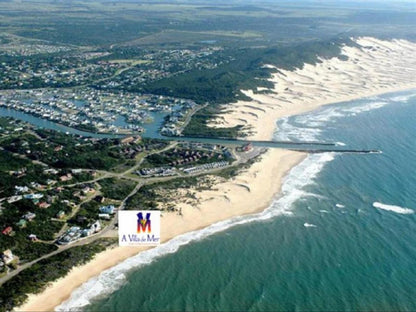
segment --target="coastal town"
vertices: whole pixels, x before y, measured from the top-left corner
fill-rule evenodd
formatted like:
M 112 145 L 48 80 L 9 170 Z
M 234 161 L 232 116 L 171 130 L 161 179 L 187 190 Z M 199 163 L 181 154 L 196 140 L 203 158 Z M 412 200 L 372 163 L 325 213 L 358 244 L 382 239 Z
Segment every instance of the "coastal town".
M 57 132 L 37 129 L 26 123 L 8 118 L 0 118 L 0 141 L 2 145 L 0 152 L 2 168 L 1 175 L 0 207 L 1 241 L 0 283 L 4 282 L 20 271 L 46 256 L 55 254 L 72 246 L 96 240 L 102 237 L 114 237 L 117 226 L 117 211 L 133 206 L 137 196 L 141 196 L 142 185 L 152 186 L 161 183 L 169 183 L 172 179 L 199 176 L 203 177 L 249 161 L 262 153 L 263 149 L 254 147 L 249 144 L 244 146 L 215 144 L 192 142 L 160 141 L 139 136 L 128 136 L 118 139 L 100 139 L 65 135 Z M 114 157 L 114 162 L 110 159 L 105 163 L 89 163 L 88 158 L 96 147 L 101 152 L 103 159 Z M 147 204 L 144 200 L 140 208 L 153 209 L 165 209 L 151 203 Z M 68 152 L 77 154 L 79 160 L 73 163 Z M 172 212 L 181 213 L 175 207 Z M 107 149 L 110 154 L 105 157 Z M 90 146 L 86 150 L 83 146 Z
M 208 42 L 196 49 L 161 49 L 153 50 L 124 48 L 119 51 L 99 51 L 54 45 L 42 40 L 29 40 L 17 35 L 0 35 L 0 114 L 18 119 L 0 118 L 0 155 L 2 159 L 0 198 L 0 255 L 0 283 L 3 283 L 40 260 L 62 252 L 74 246 L 79 246 L 115 235 L 117 227 L 117 212 L 121 209 L 156 209 L 173 213 L 182 213 L 172 205 L 166 206 L 153 189 L 170 188 L 169 183 L 181 178 L 191 188 L 200 187 L 205 178 L 196 183 L 193 178 L 219 174 L 247 163 L 262 153 L 265 149 L 248 146 L 244 149 L 236 148 L 238 144 L 229 145 L 159 140 L 164 137 L 181 137 L 193 115 L 206 107 L 208 103 L 172 96 L 148 93 L 146 87 L 150 83 L 192 71 L 212 70 L 233 60 L 232 57 L 222 55 L 223 49 Z M 40 128 L 18 120 L 19 118 L 43 127 L 45 120 L 58 132 Z M 97 134 L 108 135 L 103 137 L 93 136 Z
M 155 122 L 153 114 L 158 113 L 165 117 L 160 121 L 163 135 L 180 135 L 185 121 L 199 106 L 193 101 L 154 95 L 141 95 L 124 92 L 115 93 L 88 88 L 77 88 L 75 89 L 48 89 L 0 91 L 0 108 L 17 111 L 80 130 L 101 133 L 129 134 L 146 132 L 144 126 Z
M 414 168 L 416 153 L 414 141 L 416 106 L 416 8 L 412 0 L 347 1 L 205 0 L 146 1 L 102 0 L 0 0 L 0 312 L 86 311 L 416 311 L 412 285 L 416 281 L 414 237 L 416 212 Z M 140 244 L 139 235 L 158 246 L 123 246 L 123 235 Z
M 223 48 L 217 46 L 207 47 L 202 47 L 196 50 L 186 49 L 147 50 L 132 49 L 118 58 L 110 57 L 115 51 L 90 51 L 86 49 L 76 49 L 64 46 L 56 47 L 50 46 L 46 41 L 36 41 L 36 43 L 22 37 L 14 36 L 11 38 L 3 38 L 8 44 L 0 45 L 0 62 L 0 89 L 56 88 L 80 86 L 90 86 L 98 89 L 109 90 L 137 91 L 137 85 L 143 84 L 175 76 L 193 70 L 213 69 L 232 60 L 232 58 L 219 57 Z

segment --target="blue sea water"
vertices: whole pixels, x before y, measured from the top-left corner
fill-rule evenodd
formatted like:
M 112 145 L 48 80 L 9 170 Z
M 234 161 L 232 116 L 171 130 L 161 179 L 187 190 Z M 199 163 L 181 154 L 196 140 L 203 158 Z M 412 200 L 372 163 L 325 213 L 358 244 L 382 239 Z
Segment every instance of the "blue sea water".
M 167 243 L 132 258 L 92 279 L 77 290 L 59 309 L 64 310 L 81 308 L 87 311 L 335 311 L 381 310 L 386 311 L 416 311 L 416 139 L 416 90 L 400 93 L 390 94 L 327 106 L 313 112 L 277 121 L 276 140 L 311 141 L 322 140 L 360 149 L 380 149 L 382 154 L 347 154 L 327 153 L 310 155 L 289 173 L 284 182 L 281 196 L 264 212 L 220 222 L 205 229 L 180 236 Z

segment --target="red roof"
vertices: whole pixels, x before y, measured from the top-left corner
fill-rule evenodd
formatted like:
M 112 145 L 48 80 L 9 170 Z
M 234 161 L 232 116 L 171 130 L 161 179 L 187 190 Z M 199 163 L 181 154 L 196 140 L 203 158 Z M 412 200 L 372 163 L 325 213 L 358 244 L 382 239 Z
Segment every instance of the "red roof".
M 13 227 L 9 226 L 5 228 L 2 232 L 2 234 L 7 235 L 11 233 L 13 229 L 11 228 Z

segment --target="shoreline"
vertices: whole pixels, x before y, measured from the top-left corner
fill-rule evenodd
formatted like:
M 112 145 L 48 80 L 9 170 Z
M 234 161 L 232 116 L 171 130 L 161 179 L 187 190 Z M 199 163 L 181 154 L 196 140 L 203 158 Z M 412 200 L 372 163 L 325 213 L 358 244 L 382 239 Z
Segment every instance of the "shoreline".
M 348 60 L 341 60 L 336 57 L 328 59 L 320 59 L 320 63 L 312 64 L 307 64 L 292 71 L 280 69 L 270 65 L 264 65 L 276 70 L 269 80 L 274 83 L 274 88 L 268 89 L 268 93 L 255 93 L 251 91 L 241 91 L 253 100 L 250 101 L 239 101 L 231 105 L 225 105 L 223 112 L 210 122 L 209 127 L 221 127 L 248 126 L 249 135 L 244 139 L 251 140 L 265 140 L 270 139 L 276 129 L 276 120 L 282 118 L 303 113 L 314 110 L 325 105 L 335 104 L 383 94 L 416 89 L 416 61 L 413 56 L 416 52 L 416 43 L 403 40 L 385 41 L 369 37 L 359 37 L 354 40 L 358 47 L 345 46 L 341 47 L 341 55 L 345 56 Z
M 318 105 L 301 107 L 293 108 L 293 113 L 287 114 L 277 117 L 277 120 L 281 118 L 304 114 L 317 110 L 325 106 L 335 105 L 367 98 L 371 97 L 384 95 L 392 93 L 406 92 L 407 91 L 416 90 L 416 82 L 414 83 L 394 88 L 389 88 L 381 90 L 373 91 L 369 91 L 365 93 L 343 97 L 338 98 L 334 101 L 330 101 L 319 103 Z M 265 130 L 263 135 L 260 131 L 258 134 L 252 136 L 244 137 L 241 139 L 250 140 L 267 140 L 268 136 L 268 133 L 272 132 L 273 134 L 276 129 L 276 122 L 273 128 L 269 128 Z M 268 127 L 268 124 L 264 122 L 264 127 Z
M 250 168 L 237 176 L 233 181 L 222 183 L 223 187 L 228 189 L 229 199 L 220 196 L 215 204 L 217 209 L 209 209 L 212 205 L 212 198 L 215 193 L 222 193 L 222 191 L 204 191 L 209 198 L 202 205 L 199 210 L 186 204 L 182 206 L 183 216 L 178 219 L 178 215 L 171 213 L 162 213 L 161 228 L 162 244 L 179 235 L 205 228 L 215 223 L 239 216 L 247 215 L 262 211 L 268 207 L 280 194 L 283 179 L 291 169 L 304 160 L 308 156 L 304 153 L 280 149 L 271 149 L 261 156 L 262 160 L 253 164 Z M 115 247 L 104 251 L 96 255 L 93 260 L 84 265 L 74 268 L 64 277 L 54 282 L 39 294 L 30 294 L 25 304 L 14 309 L 14 311 L 52 311 L 63 302 L 70 298 L 73 291 L 90 279 L 96 277 L 102 272 L 151 247 Z M 250 190 L 242 194 L 241 181 L 243 175 L 246 182 L 250 183 Z M 278 166 L 269 171 L 261 170 L 262 165 L 271 165 L 277 162 Z M 269 189 L 264 190 L 262 183 L 264 179 L 270 180 Z M 238 208 L 229 206 L 231 201 L 231 205 L 240 204 Z M 230 188 L 239 189 L 238 193 Z M 251 177 L 252 181 L 247 181 Z
M 213 122 L 210 126 L 231 127 L 242 122 L 253 127 L 254 134 L 244 139 L 270 140 L 275 132 L 277 119 L 309 112 L 325 105 L 335 104 L 388 93 L 416 89 L 416 81 L 410 81 L 415 75 L 411 76 L 397 65 L 394 72 L 387 63 L 383 64 L 388 74 L 388 80 L 369 69 L 370 76 L 376 75 L 375 81 L 366 81 L 367 77 L 361 77 L 360 72 L 372 67 L 372 63 L 358 65 L 352 62 L 329 59 L 315 65 L 305 64 L 304 68 L 292 72 L 279 70 L 270 80 L 276 85 L 271 94 L 255 94 L 251 91 L 244 91 L 253 101 L 240 101 L 227 107 L 228 111 L 220 114 L 217 123 Z M 181 205 L 184 216 L 179 218 L 176 214 L 163 214 L 162 223 L 162 242 L 166 242 L 177 235 L 204 228 L 212 224 L 232 217 L 250 214 L 264 210 L 280 195 L 283 179 L 290 170 L 305 159 L 306 154 L 282 149 L 269 149 L 267 153 L 261 156 L 260 160 L 229 181 L 219 184 L 216 190 L 203 191 L 197 195 L 204 200 L 199 210 L 187 205 Z M 73 291 L 88 280 L 105 270 L 146 249 L 145 248 L 118 247 L 101 252 L 90 262 L 82 266 L 74 268 L 63 278 L 52 283 L 48 288 L 38 295 L 29 295 L 28 301 L 22 306 L 14 309 L 16 311 L 50 311 L 68 299 Z M 354 57 L 357 52 L 352 48 L 348 47 L 349 56 Z M 349 73 L 349 66 L 356 70 L 356 76 Z M 410 52 L 416 51 L 416 44 L 410 48 Z M 410 71 L 416 71 L 416 65 L 414 70 L 411 63 Z M 339 77 L 332 81 L 330 77 Z M 357 71 L 357 66 L 361 69 Z
M 23 305 L 14 309 L 13 311 L 31 311 L 35 312 L 46 311 L 52 311 L 58 306 L 70 298 L 73 291 L 90 279 L 96 277 L 102 272 L 145 250 L 153 247 L 113 247 L 102 252 L 96 255 L 93 260 L 84 265 L 78 267 L 74 267 L 65 277 L 61 278 L 54 282 L 39 294 L 30 294 L 26 303 Z M 307 154 L 303 153 L 279 149 L 269 149 L 267 153 L 261 156 L 262 160 L 256 163 L 245 172 L 249 172 L 255 165 L 264 165 L 270 161 L 275 162 L 276 156 L 272 151 L 281 152 L 286 152 L 291 159 L 294 155 L 296 160 L 292 163 L 283 157 L 279 159 L 287 164 L 285 170 L 280 170 L 280 177 L 274 181 L 278 181 L 278 190 L 273 192 L 266 202 L 249 211 L 235 210 L 234 213 L 223 217 L 209 223 L 201 224 L 194 228 L 189 228 L 182 232 L 172 233 L 168 236 L 162 239 L 162 243 L 166 242 L 178 235 L 204 228 L 216 222 L 222 221 L 233 217 L 247 215 L 262 211 L 268 208 L 273 201 L 281 196 L 281 188 L 283 180 L 290 170 L 300 163 L 306 158 Z M 416 86 L 409 88 L 400 88 L 387 92 L 379 92 L 372 94 L 373 96 L 388 93 L 415 89 Z M 171 214 L 167 224 L 176 223 L 178 219 L 176 215 Z M 193 209 L 203 218 L 205 211 Z M 356 95 L 355 99 L 364 98 L 372 95 Z M 336 104 L 344 101 L 336 101 L 338 102 L 323 104 L 324 105 Z M 161 227 L 164 228 L 163 223 L 165 220 L 163 216 Z M 214 209 L 213 213 L 216 213 L 218 209 Z M 313 108 L 311 111 L 317 108 Z

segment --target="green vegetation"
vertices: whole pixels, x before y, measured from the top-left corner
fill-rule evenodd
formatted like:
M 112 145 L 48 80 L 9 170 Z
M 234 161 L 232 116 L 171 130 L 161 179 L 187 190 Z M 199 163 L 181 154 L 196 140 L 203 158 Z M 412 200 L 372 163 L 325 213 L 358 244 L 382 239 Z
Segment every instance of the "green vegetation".
M 75 266 L 83 264 L 92 259 L 95 254 L 104 250 L 108 246 L 115 243 L 115 240 L 106 239 L 102 239 L 90 244 L 71 248 L 60 253 L 38 262 L 3 284 L 0 290 L 0 312 L 4 312 L 9 311 L 25 302 L 27 298 L 27 294 L 36 294 L 41 292 L 46 288 L 48 284 L 64 276 Z
M 76 215 L 70 220 L 69 219 L 69 223 L 73 224 L 77 224 L 83 226 L 85 226 L 90 223 L 96 220 L 99 213 L 99 208 L 101 205 L 95 201 L 91 200 L 86 202 L 82 204 L 80 209 Z
M 133 190 L 136 185 L 136 183 L 129 180 L 112 178 L 107 178 L 109 179 L 103 179 L 99 181 L 101 188 L 102 195 L 106 198 L 109 198 L 117 200 L 122 200 L 128 196 Z
M 195 113 L 190 121 L 182 133 L 183 135 L 193 137 L 205 137 L 228 138 L 234 138 L 244 136 L 244 135 L 241 131 L 243 127 L 242 126 L 228 127 L 230 128 L 222 127 L 208 127 L 207 125 L 210 120 L 216 116 L 220 111 L 219 107 L 212 105 L 203 108 Z
M 157 200 L 159 197 L 153 189 L 154 188 L 150 185 L 146 185 L 142 187 L 136 193 L 127 200 L 126 205 L 126 209 L 130 210 L 139 209 L 158 210 Z
M 238 0 L 225 2 L 188 0 L 152 2 L 116 1 L 76 1 L 28 0 L 23 2 L 1 0 L 0 67 L 0 103 L 12 106 L 29 94 L 39 99 L 36 88 L 48 88 L 51 92 L 45 101 L 52 105 L 65 87 L 71 93 L 82 88 L 88 92 L 87 97 L 99 102 L 109 92 L 116 104 L 109 113 L 119 115 L 118 99 L 130 92 L 151 94 L 154 103 L 148 103 L 140 98 L 130 101 L 128 97 L 124 104 L 130 106 L 134 101 L 159 105 L 159 95 L 181 98 L 185 101 L 167 101 L 169 108 L 192 100 L 204 107 L 196 112 L 182 132 L 188 136 L 236 138 L 251 130 L 240 126 L 229 128 L 211 128 L 207 126 L 226 104 L 248 99 L 241 90 L 258 91 L 258 87 L 269 88 L 273 85 L 268 79 L 274 71 L 265 64 L 289 70 L 302 67 L 304 63 L 316 64 L 322 58 L 338 57 L 345 60 L 340 54 L 340 46 L 353 44 L 348 38 L 363 35 L 385 38 L 396 37 L 415 39 L 416 14 L 411 4 L 400 3 L 388 4 L 362 3 L 358 11 L 354 2 L 342 1 L 342 6 L 321 2 L 317 3 L 267 2 L 245 5 Z M 94 170 L 122 172 L 137 163 L 139 158 L 168 146 L 166 142 L 144 138 L 141 142 L 121 144 L 117 139 L 83 138 L 46 130 L 38 130 L 25 126 L 17 130 L 17 124 L 0 118 L 0 230 L 13 226 L 13 233 L 0 236 L 0 252 L 10 248 L 23 264 L 58 249 L 54 242 L 58 232 L 67 224 L 86 225 L 97 218 L 101 204 L 82 195 L 83 181 L 93 180 Z M 28 293 L 39 293 L 50 282 L 66 274 L 72 267 L 86 262 L 112 242 L 101 240 L 91 244 L 72 248 L 35 264 L 0 287 L 0 312 L 7 311 L 24 302 Z M 178 188 L 187 200 L 195 199 L 195 192 L 212 187 L 214 179 L 206 174 L 197 177 L 152 179 L 155 183 L 142 186 L 126 203 L 128 209 L 158 209 L 175 210 L 171 200 L 178 197 Z M 177 149 L 151 154 L 143 160 L 142 167 L 194 164 L 230 159 L 220 152 L 207 157 L 196 155 L 196 150 Z M 138 184 L 125 179 L 107 178 L 98 181 L 103 196 L 113 200 L 123 200 Z M 89 110 L 75 118 L 66 120 L 68 125 L 81 120 L 77 127 L 89 131 L 96 131 L 88 122 L 93 113 L 100 122 L 109 116 Z M 228 179 L 253 162 L 217 171 L 216 176 Z M 12 195 L 37 194 L 41 199 L 10 199 Z M 19 223 L 29 212 L 37 214 L 31 221 Z M 39 241 L 29 241 L 29 234 L 35 234 Z M 32 110 L 33 114 L 43 116 L 43 111 Z M 56 219 L 61 210 L 66 217 Z M 26 94 L 13 89 L 28 89 Z M 66 221 L 76 210 L 81 205 L 74 217 Z M 188 120 L 184 113 L 178 120 Z M 25 192 L 15 186 L 28 187 Z M 15 94 L 12 99 L 2 94 Z M 384 20 L 389 16 L 389 26 Z
M 147 156 L 142 163 L 140 167 L 143 168 L 172 166 L 177 167 L 181 167 L 189 165 L 198 165 L 220 161 L 226 160 L 228 161 L 232 159 L 228 153 L 194 149 L 182 148 L 176 147 L 160 153 L 155 153 Z
M 312 42 L 290 47 L 261 48 L 230 49 L 223 52 L 235 60 L 215 69 L 197 70 L 171 78 L 164 79 L 153 82 L 144 87 L 144 91 L 158 94 L 179 96 L 189 98 L 199 103 L 211 103 L 197 112 L 182 133 L 187 136 L 220 137 L 234 138 L 238 136 L 242 136 L 241 127 L 223 128 L 217 128 L 207 127 L 207 122 L 213 118 L 220 110 L 218 104 L 233 102 L 237 100 L 250 100 L 240 90 L 252 89 L 256 91 L 258 87 L 272 88 L 272 83 L 265 79 L 270 77 L 272 70 L 263 66 L 269 64 L 285 69 L 302 68 L 304 63 L 313 64 L 319 62 L 318 57 L 327 58 L 338 56 L 340 52 L 340 45 L 349 40 L 330 40 L 332 41 Z
M 126 201 L 126 209 L 130 210 L 137 209 L 160 210 L 161 208 L 157 203 L 162 203 L 167 205 L 171 202 L 172 198 L 166 195 L 172 191 L 176 197 L 177 195 L 176 190 L 180 188 L 187 189 L 192 188 L 199 191 L 208 189 L 212 186 L 211 182 L 207 181 L 204 176 L 199 176 L 197 177 L 176 178 L 163 182 L 159 182 L 142 186 L 137 192 Z
M 239 90 L 250 89 L 256 90 L 259 87 L 272 87 L 272 83 L 265 79 L 269 78 L 272 70 L 262 66 L 269 64 L 285 69 L 302 68 L 304 63 L 308 63 L 313 64 L 319 61 L 318 57 L 328 58 L 338 56 L 340 52 L 340 44 L 349 40 L 328 40 L 301 44 L 289 47 L 254 48 L 232 49 L 228 49 L 223 52 L 223 58 L 231 57 L 234 60 L 215 69 L 198 70 L 194 70 L 181 75 L 170 78 L 159 80 L 138 88 L 139 92 L 143 88 L 145 92 L 166 95 L 173 95 L 191 99 L 201 104 L 208 102 L 212 104 L 220 104 L 232 102 L 240 99 L 245 100 L 249 99 Z
M 119 148 L 114 148 L 116 140 L 105 139 L 99 140 L 82 140 L 58 132 L 47 130 L 36 130 L 37 134 L 46 140 L 40 139 L 31 134 L 27 134 L 11 136 L 3 140 L 2 144 L 6 150 L 23 155 L 33 160 L 38 160 L 56 168 L 75 168 L 98 169 L 109 169 L 119 164 L 125 160 Z
M 30 160 L 13 155 L 10 151 L 0 150 L 0 198 L 14 195 L 16 185 L 28 185 L 30 182 L 35 181 L 43 182 L 47 180 L 47 177 L 43 174 L 43 170 L 42 166 L 33 164 Z M 17 172 L 22 170 L 25 173 L 21 175 L 15 174 L 12 172 Z
M 47 208 L 42 209 L 36 206 L 31 200 L 25 199 L 10 204 L 6 202 L 2 203 L 4 209 L 0 215 L 0 231 L 9 226 L 13 227 L 13 236 L 1 235 L 0 240 L 0 252 L 9 249 L 24 262 L 35 259 L 44 254 L 51 252 L 57 248 L 53 243 L 55 238 L 55 234 L 63 227 L 64 222 L 50 220 L 56 217 L 56 215 L 59 211 L 63 211 L 67 214 L 71 212 L 71 207 L 61 203 L 63 197 L 55 196 L 55 201 Z M 17 223 L 29 212 L 37 214 L 33 221 L 27 221 L 24 227 L 17 226 Z M 40 241 L 33 242 L 28 239 L 30 234 L 35 234 Z M 48 243 L 41 242 L 46 240 Z

